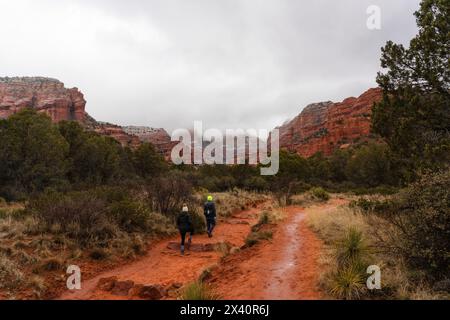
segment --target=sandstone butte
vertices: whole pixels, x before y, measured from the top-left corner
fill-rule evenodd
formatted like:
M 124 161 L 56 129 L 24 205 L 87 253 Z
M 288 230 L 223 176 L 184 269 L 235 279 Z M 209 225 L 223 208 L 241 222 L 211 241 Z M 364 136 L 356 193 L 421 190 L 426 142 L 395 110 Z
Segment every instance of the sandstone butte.
M 333 153 L 333 151 L 339 148 L 347 148 L 353 144 L 371 138 L 371 112 L 373 104 L 380 101 L 382 97 L 382 92 L 380 88 L 372 88 L 367 91 L 357 98 L 353 97 L 348 98 L 341 102 L 335 104 L 331 101 L 311 104 L 304 108 L 300 114 L 290 121 L 279 127 L 280 141 L 280 147 L 305 157 L 309 157 L 320 151 L 327 156 Z
M 124 127 L 108 123 L 98 122 L 85 111 L 86 101 L 82 93 L 76 88 L 66 89 L 63 83 L 55 79 L 39 77 L 20 77 L 0 78 L 0 118 L 5 118 L 27 107 L 32 108 L 49 115 L 54 122 L 65 120 L 77 121 L 88 129 L 103 135 L 112 137 L 125 146 L 135 148 L 143 142 L 151 142 L 168 160 L 174 143 L 167 132 L 163 129 L 130 126 Z M 337 148 L 345 148 L 356 142 L 370 137 L 370 118 L 372 105 L 381 99 L 382 94 L 380 89 L 370 89 L 357 98 L 348 98 L 339 103 L 323 102 L 309 105 L 296 117 L 278 128 L 280 132 L 280 147 L 307 157 L 319 152 L 329 155 Z
M 120 126 L 97 122 L 85 112 L 86 102 L 82 93 L 76 88 L 66 89 L 63 83 L 55 79 L 40 77 L 0 77 L 0 118 L 6 118 L 19 111 L 25 108 L 32 108 L 40 112 L 47 114 L 55 123 L 64 120 L 68 120 L 77 121 L 88 129 L 95 131 L 103 135 L 110 136 L 114 138 L 125 146 L 135 147 L 139 145 L 140 141 L 137 137 L 126 134 Z

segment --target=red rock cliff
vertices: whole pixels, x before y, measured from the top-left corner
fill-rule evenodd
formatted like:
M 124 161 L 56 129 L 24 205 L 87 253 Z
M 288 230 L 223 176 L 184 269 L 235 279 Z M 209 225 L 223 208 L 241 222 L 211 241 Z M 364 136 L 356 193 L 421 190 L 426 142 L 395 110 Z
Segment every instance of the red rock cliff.
M 366 138 L 370 135 L 370 122 L 371 110 L 374 103 L 380 101 L 382 94 L 381 89 L 375 88 L 367 91 L 357 98 L 352 97 L 338 103 L 328 102 L 315 103 L 307 106 L 303 110 L 297 117 L 278 128 L 280 131 L 280 147 L 297 153 L 305 157 L 309 157 L 318 152 L 322 152 L 326 155 L 329 155 L 338 148 L 346 148 L 358 140 Z
M 165 129 L 161 128 L 155 128 L 140 126 L 125 126 L 121 128 L 128 134 L 136 137 L 142 142 L 147 142 L 153 144 L 158 151 L 169 161 L 172 149 L 178 142 L 172 142 L 170 136 Z
M 71 120 L 79 122 L 87 128 L 100 134 L 112 137 L 125 146 L 136 148 L 140 143 L 139 139 L 124 132 L 120 126 L 104 123 L 99 123 L 88 115 L 85 110 L 86 102 L 82 93 L 76 88 L 69 89 L 64 87 L 63 83 L 55 79 L 40 77 L 22 77 L 0 78 L 0 118 L 6 118 L 19 111 L 25 108 L 33 108 L 50 116 L 53 122 L 58 122 L 64 120 Z
M 84 122 L 86 114 L 85 109 L 86 102 L 81 92 L 76 88 L 69 89 L 65 88 L 63 83 L 54 79 L 39 77 L 17 77 L 7 78 L 0 78 L 0 118 L 6 118 L 15 113 L 27 107 L 36 109 L 39 112 L 43 112 L 49 115 L 54 122 L 65 120 L 72 120 Z

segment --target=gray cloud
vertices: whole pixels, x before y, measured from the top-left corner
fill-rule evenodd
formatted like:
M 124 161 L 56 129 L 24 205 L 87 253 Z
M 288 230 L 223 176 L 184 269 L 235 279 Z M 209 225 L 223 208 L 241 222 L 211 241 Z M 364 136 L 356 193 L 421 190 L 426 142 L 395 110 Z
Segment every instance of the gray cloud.
M 419 0 L 317 0 L 313 1 L 285 0 L 187 0 L 129 1 L 93 0 L 72 1 L 66 0 L 20 0 L 12 1 L 0 0 L 0 76 L 37 75 L 58 78 L 69 86 L 77 86 L 83 91 L 88 102 L 87 111 L 97 119 L 125 125 L 130 124 L 172 128 L 191 126 L 194 120 L 203 120 L 208 127 L 229 128 L 240 127 L 271 128 L 296 115 L 308 103 L 326 100 L 341 100 L 346 97 L 358 95 L 375 84 L 375 76 L 379 68 L 380 47 L 388 40 L 406 43 L 417 31 L 412 13 L 418 8 Z M 382 30 L 372 32 L 366 28 L 366 8 L 372 4 L 380 5 L 382 15 Z

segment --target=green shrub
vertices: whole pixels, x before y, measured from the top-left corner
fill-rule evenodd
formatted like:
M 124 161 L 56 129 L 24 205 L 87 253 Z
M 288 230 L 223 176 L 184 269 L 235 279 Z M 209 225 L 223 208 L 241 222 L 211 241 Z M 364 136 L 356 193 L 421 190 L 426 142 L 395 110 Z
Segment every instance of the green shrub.
M 369 252 L 366 244 L 363 238 L 362 232 L 354 228 L 350 228 L 346 233 L 343 239 L 337 242 L 336 251 L 336 258 L 339 266 L 344 266 L 353 265 L 361 263 L 367 257 Z
M 362 232 L 351 226 L 346 232 L 342 239 L 336 241 L 335 253 L 336 265 L 336 269 L 331 272 L 328 276 L 327 289 L 335 298 L 351 300 L 361 298 L 367 293 L 365 282 L 367 277 L 366 270 L 369 265 L 368 261 L 369 257 L 369 252 L 367 244 L 364 240 Z
M 309 191 L 312 197 L 318 200 L 323 201 L 327 201 L 331 198 L 330 197 L 329 193 L 322 188 L 320 187 L 317 187 L 310 189 L 310 191 Z
M 131 199 L 127 199 L 122 201 L 111 204 L 108 209 L 108 214 L 112 215 L 113 219 L 119 225 L 121 229 L 127 232 L 146 231 L 147 227 L 147 222 L 150 214 L 150 210 L 139 203 Z
M 83 246 L 87 245 L 93 240 L 105 242 L 113 237 L 115 233 L 107 215 L 106 210 L 107 205 L 104 199 L 99 198 L 94 192 L 87 191 L 81 192 L 74 192 L 67 194 L 53 192 L 45 193 L 31 201 L 28 206 L 28 210 L 37 216 L 45 226 L 48 232 L 55 231 L 52 226 L 56 225 L 60 226 L 59 232 L 66 233 L 69 237 L 77 240 Z
M 412 267 L 425 271 L 431 276 L 437 279 L 450 278 L 450 170 L 440 172 L 425 175 L 417 182 L 411 185 L 392 200 L 385 203 L 375 212 L 386 221 L 397 231 L 392 235 L 391 243 Z

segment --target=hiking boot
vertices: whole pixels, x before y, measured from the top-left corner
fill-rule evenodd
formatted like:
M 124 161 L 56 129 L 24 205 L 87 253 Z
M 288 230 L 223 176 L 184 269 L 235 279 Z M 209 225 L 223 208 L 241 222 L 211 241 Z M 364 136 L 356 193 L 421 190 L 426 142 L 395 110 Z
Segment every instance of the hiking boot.
M 185 247 L 184 245 L 181 245 L 181 250 L 180 248 L 181 254 L 182 255 L 184 255 Z
M 212 238 L 212 233 L 210 232 L 208 232 L 208 237 L 211 238 Z
M 192 240 L 191 236 L 188 240 L 187 247 L 187 248 L 189 251 L 191 246 Z

